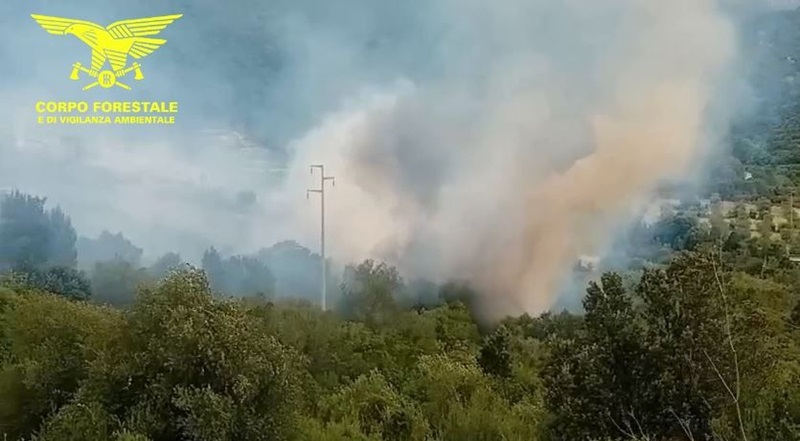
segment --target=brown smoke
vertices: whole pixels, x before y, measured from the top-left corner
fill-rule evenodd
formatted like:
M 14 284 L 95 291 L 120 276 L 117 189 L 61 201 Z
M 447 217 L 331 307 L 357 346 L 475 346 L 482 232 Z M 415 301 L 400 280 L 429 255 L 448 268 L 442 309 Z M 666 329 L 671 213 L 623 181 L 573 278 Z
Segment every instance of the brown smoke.
M 625 17 L 608 32 L 616 32 L 613 48 L 597 47 L 608 54 L 587 67 L 588 72 L 562 71 L 558 64 L 533 51 L 519 50 L 497 62 L 475 112 L 463 111 L 472 91 L 456 82 L 437 88 L 407 88 L 389 98 L 369 98 L 335 116 L 297 146 L 299 151 L 328 162 L 345 177 L 332 195 L 331 237 L 334 254 L 349 260 L 370 257 L 388 258 L 411 275 L 468 278 L 487 294 L 485 307 L 489 316 L 523 312 L 538 313 L 552 306 L 564 275 L 581 253 L 597 253 L 608 242 L 610 231 L 664 179 L 682 175 L 697 155 L 711 148 L 706 123 L 714 87 L 734 54 L 733 30 L 712 0 L 603 0 L 596 3 L 612 5 Z M 505 1 L 504 20 L 519 2 Z M 593 98 L 576 99 L 572 94 L 590 91 Z M 586 87 L 592 81 L 600 90 Z
M 479 282 L 485 290 L 510 296 L 510 301 L 486 303 L 492 315 L 522 311 L 539 312 L 551 306 L 553 293 L 557 292 L 561 274 L 581 252 L 596 249 L 607 225 L 648 194 L 661 179 L 682 175 L 699 150 L 704 148 L 703 126 L 711 96 L 711 79 L 731 54 L 732 36 L 727 26 L 714 15 L 712 2 L 682 1 L 665 3 L 641 2 L 653 25 L 640 39 L 640 52 L 635 51 L 617 83 L 610 111 L 593 120 L 594 152 L 576 162 L 565 172 L 551 176 L 541 184 L 527 189 L 525 205 L 527 215 L 519 247 L 515 252 L 502 254 L 503 259 L 494 266 L 502 270 L 482 272 Z M 688 44 L 694 38 L 699 46 Z

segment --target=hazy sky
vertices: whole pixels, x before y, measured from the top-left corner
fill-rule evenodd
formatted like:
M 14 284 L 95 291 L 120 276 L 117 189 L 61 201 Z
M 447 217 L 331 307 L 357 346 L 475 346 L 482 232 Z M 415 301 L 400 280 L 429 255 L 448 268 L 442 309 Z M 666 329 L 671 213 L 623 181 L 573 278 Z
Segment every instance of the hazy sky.
M 173 1 L 35 0 L 0 4 L 0 186 L 43 195 L 66 209 L 81 234 L 94 236 L 104 229 L 123 232 L 151 258 L 173 249 L 194 260 L 212 243 L 224 252 L 250 252 L 281 239 L 295 239 L 316 250 L 318 233 L 318 200 L 305 200 L 306 189 L 317 184 L 307 166 L 323 161 L 337 180 L 329 195 L 329 254 L 344 261 L 373 256 L 388 259 L 410 274 L 444 277 L 467 276 L 517 309 L 534 310 L 548 306 L 577 254 L 601 252 L 611 234 L 662 178 L 687 175 L 691 161 L 716 149 L 740 94 L 739 56 L 732 13 L 741 10 L 742 0 L 496 0 L 410 0 L 401 2 L 365 0 Z M 121 19 L 181 13 L 185 16 L 158 35 L 169 42 L 142 61 L 145 81 L 131 82 L 134 90 L 79 90 L 83 83 L 68 80 L 73 62 L 90 62 L 89 48 L 75 38 L 49 35 L 30 18 L 31 13 L 83 19 L 106 25 Z M 36 124 L 35 102 L 43 100 L 179 100 L 178 124 L 162 127 L 41 126 Z

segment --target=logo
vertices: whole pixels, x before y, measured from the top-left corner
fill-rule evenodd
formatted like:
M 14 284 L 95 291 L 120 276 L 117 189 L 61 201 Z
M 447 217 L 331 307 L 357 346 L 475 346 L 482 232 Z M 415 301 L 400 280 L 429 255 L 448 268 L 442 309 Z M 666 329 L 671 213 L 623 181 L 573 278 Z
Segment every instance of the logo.
M 119 87 L 128 90 L 132 87 L 118 81 L 134 71 L 134 80 L 143 80 L 144 76 L 139 61 L 128 65 L 128 56 L 139 60 L 149 55 L 167 42 L 163 39 L 149 38 L 157 34 L 183 15 L 181 14 L 119 21 L 105 27 L 87 21 L 32 14 L 31 17 L 49 33 L 55 35 L 73 35 L 89 46 L 93 52 L 89 69 L 78 62 L 73 63 L 70 80 L 79 81 L 81 72 L 96 80 L 82 88 L 88 90 L 98 85 L 103 88 Z M 112 70 L 102 70 L 107 61 Z

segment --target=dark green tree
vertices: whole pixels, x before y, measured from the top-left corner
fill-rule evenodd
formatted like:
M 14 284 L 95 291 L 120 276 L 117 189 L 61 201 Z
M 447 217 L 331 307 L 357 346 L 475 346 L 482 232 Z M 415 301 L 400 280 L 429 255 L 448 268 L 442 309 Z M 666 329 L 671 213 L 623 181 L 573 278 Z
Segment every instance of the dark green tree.
M 69 217 L 62 211 L 60 207 L 56 207 L 48 213 L 48 222 L 50 231 L 49 238 L 47 266 L 52 266 L 77 267 L 77 256 L 76 243 L 77 237 L 76 232 L 72 225 Z
M 78 254 L 81 267 L 88 270 L 92 269 L 97 262 L 106 262 L 116 260 L 120 260 L 128 262 L 134 266 L 140 266 L 143 250 L 135 245 L 120 232 L 113 234 L 104 230 L 97 238 L 93 239 L 85 237 L 81 237 L 77 242 Z
M 138 288 L 150 280 L 145 269 L 136 267 L 128 261 L 120 259 L 116 259 L 106 262 L 97 262 L 91 274 L 91 283 L 93 294 L 93 299 L 98 302 L 119 306 L 129 305 L 134 302 Z
M 270 298 L 274 296 L 275 288 L 275 279 L 269 268 L 261 261 L 254 257 L 244 256 L 234 256 L 224 259 L 216 249 L 212 247 L 204 253 L 202 263 L 203 269 L 208 276 L 213 290 L 221 294 L 240 297 L 249 297 Z
M 159 258 L 154 264 L 149 267 L 147 271 L 150 277 L 154 279 L 159 280 L 167 276 L 171 271 L 182 269 L 186 265 L 179 254 L 174 252 L 169 252 Z
M 85 273 L 74 268 L 62 266 L 55 266 L 42 269 L 32 268 L 23 268 L 21 271 L 22 276 L 30 288 L 48 293 L 60 295 L 73 300 L 88 300 L 92 295 L 92 291 L 91 284 Z
M 275 295 L 279 297 L 285 297 L 302 298 L 317 301 L 319 296 L 319 283 L 321 268 L 319 254 L 314 254 L 308 249 L 293 241 L 282 241 L 258 253 L 258 259 L 264 263 L 270 270 L 275 278 Z
M 485 338 L 484 343 L 479 352 L 478 362 L 485 373 L 496 377 L 505 378 L 509 378 L 512 373 L 510 343 L 511 339 L 511 335 L 508 329 L 504 326 L 500 326 L 497 330 Z
M 15 191 L 0 198 L 0 270 L 7 270 L 20 267 L 37 268 L 47 263 L 50 251 L 52 230 L 47 213 L 44 207 L 45 199 Z
M 557 416 L 553 423 L 552 429 L 556 439 L 563 440 L 584 438 L 589 436 L 615 438 L 621 435 L 623 430 L 630 430 L 640 424 L 647 426 L 649 415 L 647 384 L 651 384 L 652 375 L 641 337 L 643 330 L 629 293 L 625 290 L 622 278 L 618 274 L 609 273 L 602 276 L 600 283 L 591 282 L 583 303 L 586 312 L 582 332 L 573 339 L 561 337 L 550 340 L 552 356 L 544 371 L 544 380 L 547 387 L 547 403 Z
M 372 260 L 367 260 L 355 267 L 350 266 L 345 269 L 344 280 L 342 286 L 342 298 L 340 308 L 348 316 L 372 325 L 383 324 L 396 314 L 398 308 L 395 298 L 403 286 L 403 282 L 396 268 L 390 266 L 382 262 L 378 263 Z

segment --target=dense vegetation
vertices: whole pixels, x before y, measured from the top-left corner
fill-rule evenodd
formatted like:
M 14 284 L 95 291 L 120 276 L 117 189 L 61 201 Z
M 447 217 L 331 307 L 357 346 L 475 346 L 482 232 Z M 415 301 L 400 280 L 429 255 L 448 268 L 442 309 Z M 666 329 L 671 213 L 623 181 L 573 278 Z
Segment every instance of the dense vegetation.
M 726 212 L 718 201 L 706 210 L 689 204 L 652 225 L 640 224 L 626 239 L 641 244 L 632 260 L 645 263 L 637 270 L 604 273 L 587 287 L 581 312 L 512 317 L 494 324 L 477 321 L 471 288 L 455 283 L 405 282 L 395 269 L 373 260 L 349 267 L 343 276 L 334 311 L 322 312 L 312 303 L 275 297 L 277 278 L 292 287 L 313 288 L 316 273 L 308 272 L 305 286 L 293 262 L 316 262 L 308 251 L 286 242 L 253 256 L 222 257 L 212 247 L 198 269 L 185 264 L 177 254 L 168 254 L 146 269 L 140 266 L 141 251 L 120 235 L 105 234 L 81 244 L 104 260 L 79 271 L 78 240 L 67 216 L 59 209 L 45 210 L 44 200 L 14 191 L 0 203 L 0 265 L 4 267 L 0 293 L 0 431 L 6 439 L 65 440 L 571 440 L 798 440 L 800 431 L 800 273 L 788 256 L 798 232 L 777 207 L 739 204 Z M 285 265 L 276 279 L 268 267 Z
M 335 308 L 322 313 L 313 302 L 318 287 L 320 258 L 294 242 L 283 242 L 250 256 L 224 256 L 211 247 L 196 268 L 185 263 L 178 253 L 168 253 L 149 266 L 142 265 L 142 251 L 121 234 L 105 232 L 96 238 L 78 237 L 67 214 L 58 208 L 46 209 L 45 199 L 14 191 L 0 199 L 0 433 L 4 440 L 69 440 L 161 441 L 184 440 L 508 440 L 533 441 L 688 440 L 767 441 L 800 440 L 800 265 L 791 258 L 800 255 L 800 220 L 793 195 L 800 180 L 799 128 L 794 77 L 800 46 L 792 38 L 773 38 L 759 54 L 765 72 L 753 80 L 772 107 L 736 127 L 728 139 L 732 154 L 719 161 L 709 178 L 708 195 L 666 209 L 659 221 L 634 225 L 619 241 L 613 265 L 585 274 L 588 281 L 577 310 L 507 318 L 499 323 L 482 322 L 469 285 L 404 280 L 395 268 L 371 260 L 348 267 L 340 280 L 330 281 Z M 783 31 L 800 21 L 798 13 L 783 13 Z
M 14 191 L 0 201 L 0 413 L 0 432 L 5 439 L 68 440 L 471 440 L 800 440 L 800 271 L 790 259 L 798 248 L 798 221 L 787 200 L 763 195 L 729 201 L 688 202 L 666 213 L 655 224 L 640 224 L 619 240 L 626 259 L 588 285 L 580 311 L 509 318 L 493 325 L 477 321 L 469 286 L 403 280 L 395 269 L 371 260 L 348 268 L 341 281 L 335 310 L 323 313 L 312 303 L 286 299 L 313 297 L 317 285 L 319 257 L 288 241 L 250 256 L 222 256 L 212 247 L 204 256 L 201 270 L 186 265 L 178 254 L 169 253 L 148 267 L 141 267 L 142 251 L 120 234 L 102 233 L 97 239 L 79 238 L 61 209 L 45 209 L 45 200 Z

